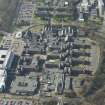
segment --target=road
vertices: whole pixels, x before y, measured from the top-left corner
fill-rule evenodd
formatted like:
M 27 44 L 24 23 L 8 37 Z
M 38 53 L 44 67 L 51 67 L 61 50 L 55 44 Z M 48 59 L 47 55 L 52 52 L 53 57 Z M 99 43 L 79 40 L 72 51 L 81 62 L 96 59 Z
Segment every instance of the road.
M 105 12 L 104 14 L 104 19 L 103 24 L 100 29 L 97 30 L 92 33 L 94 34 L 93 39 L 95 39 L 97 41 L 98 41 L 104 45 L 105 47 Z

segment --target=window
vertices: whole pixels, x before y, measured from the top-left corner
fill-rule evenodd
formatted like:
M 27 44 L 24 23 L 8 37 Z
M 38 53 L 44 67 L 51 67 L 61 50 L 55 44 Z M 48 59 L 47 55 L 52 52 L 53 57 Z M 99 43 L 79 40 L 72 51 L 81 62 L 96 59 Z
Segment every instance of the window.
M 19 82 L 18 85 L 19 86 L 25 87 L 28 86 L 28 83 L 23 82 Z
M 3 61 L 0 60 L 0 64 L 3 64 Z
M 7 55 L 2 55 L 1 58 L 5 58 L 6 56 Z

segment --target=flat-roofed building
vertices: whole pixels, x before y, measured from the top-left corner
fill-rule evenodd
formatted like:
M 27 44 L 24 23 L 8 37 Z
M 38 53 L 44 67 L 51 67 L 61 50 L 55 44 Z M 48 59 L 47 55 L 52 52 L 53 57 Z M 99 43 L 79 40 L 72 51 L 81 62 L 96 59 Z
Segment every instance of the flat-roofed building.
M 12 82 L 11 87 L 11 91 L 10 89 L 11 94 L 24 95 L 34 95 L 35 91 L 37 88 L 37 81 L 35 76 L 35 78 L 31 76 L 16 76 L 16 79 Z
M 6 49 L 0 49 L 0 92 L 4 92 L 2 91 L 5 90 L 5 86 L 6 88 L 5 83 L 5 82 L 7 78 L 7 69 L 8 71 L 11 67 L 14 56 L 14 54 L 10 51 Z
M 11 50 L 4 49 L 0 49 L 0 68 L 1 68 L 6 70 L 11 68 L 11 66 L 14 56 L 13 52 L 9 51 Z
M 6 86 L 5 87 L 5 83 L 7 76 L 7 72 L 5 70 L 1 69 L 0 70 L 0 92 L 4 91 L 4 90 Z
M 78 4 L 77 9 L 78 7 L 79 17 L 79 21 L 84 21 L 85 20 L 85 16 L 83 16 L 84 13 L 88 15 L 87 16 L 86 21 L 88 18 L 88 17 L 92 16 L 96 16 L 103 17 L 104 15 L 104 5 L 103 0 L 80 0 L 82 1 Z
M 98 4 L 99 14 L 100 17 L 103 17 L 104 13 L 104 5 L 103 0 L 98 0 Z

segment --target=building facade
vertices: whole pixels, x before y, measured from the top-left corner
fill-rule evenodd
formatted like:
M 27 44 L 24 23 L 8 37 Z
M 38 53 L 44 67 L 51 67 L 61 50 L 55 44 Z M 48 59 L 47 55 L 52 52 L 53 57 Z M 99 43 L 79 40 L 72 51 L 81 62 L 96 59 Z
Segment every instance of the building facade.
M 0 81 L 1 79 L 0 84 L 0 92 L 1 92 L 5 90 L 6 84 L 5 83 L 7 78 L 7 74 L 8 70 L 10 70 L 12 64 L 13 58 L 14 60 L 14 56 L 13 52 L 9 51 L 11 50 L 4 49 L 0 49 Z

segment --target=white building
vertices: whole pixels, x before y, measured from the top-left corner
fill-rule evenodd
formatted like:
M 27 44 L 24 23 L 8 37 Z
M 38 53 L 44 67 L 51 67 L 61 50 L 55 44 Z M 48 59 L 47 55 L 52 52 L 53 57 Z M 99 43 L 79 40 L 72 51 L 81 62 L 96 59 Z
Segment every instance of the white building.
M 92 13 L 93 13 L 92 11 L 95 10 L 94 12 L 95 14 L 96 12 L 96 15 L 92 14 L 90 15 L 94 16 L 98 16 L 99 15 L 101 17 L 103 17 L 104 13 L 104 4 L 102 0 L 81 0 L 83 1 L 79 3 L 77 7 L 78 9 L 79 15 L 79 19 L 77 20 L 82 21 L 84 21 L 82 14 L 85 13 L 89 14 Z M 97 12 L 97 8 L 99 12 L 98 14 Z M 95 4 L 96 4 L 96 5 L 95 6 Z M 92 9 L 89 9 L 90 8 Z
M 98 3 L 99 15 L 101 18 L 104 14 L 104 5 L 103 0 L 98 0 Z
M 5 69 L 6 70 L 11 68 L 12 61 L 14 57 L 13 51 L 12 53 L 10 50 L 4 49 L 0 49 L 0 67 L 1 69 Z
M 5 89 L 6 85 L 5 87 L 5 83 L 7 76 L 7 72 L 5 70 L 1 69 L 0 70 L 0 92 L 1 92 Z
M 4 49 L 0 49 L 0 92 L 2 92 L 5 88 L 5 82 L 7 78 L 7 69 L 8 71 L 11 67 L 12 62 L 14 57 L 14 55 L 11 51 Z

